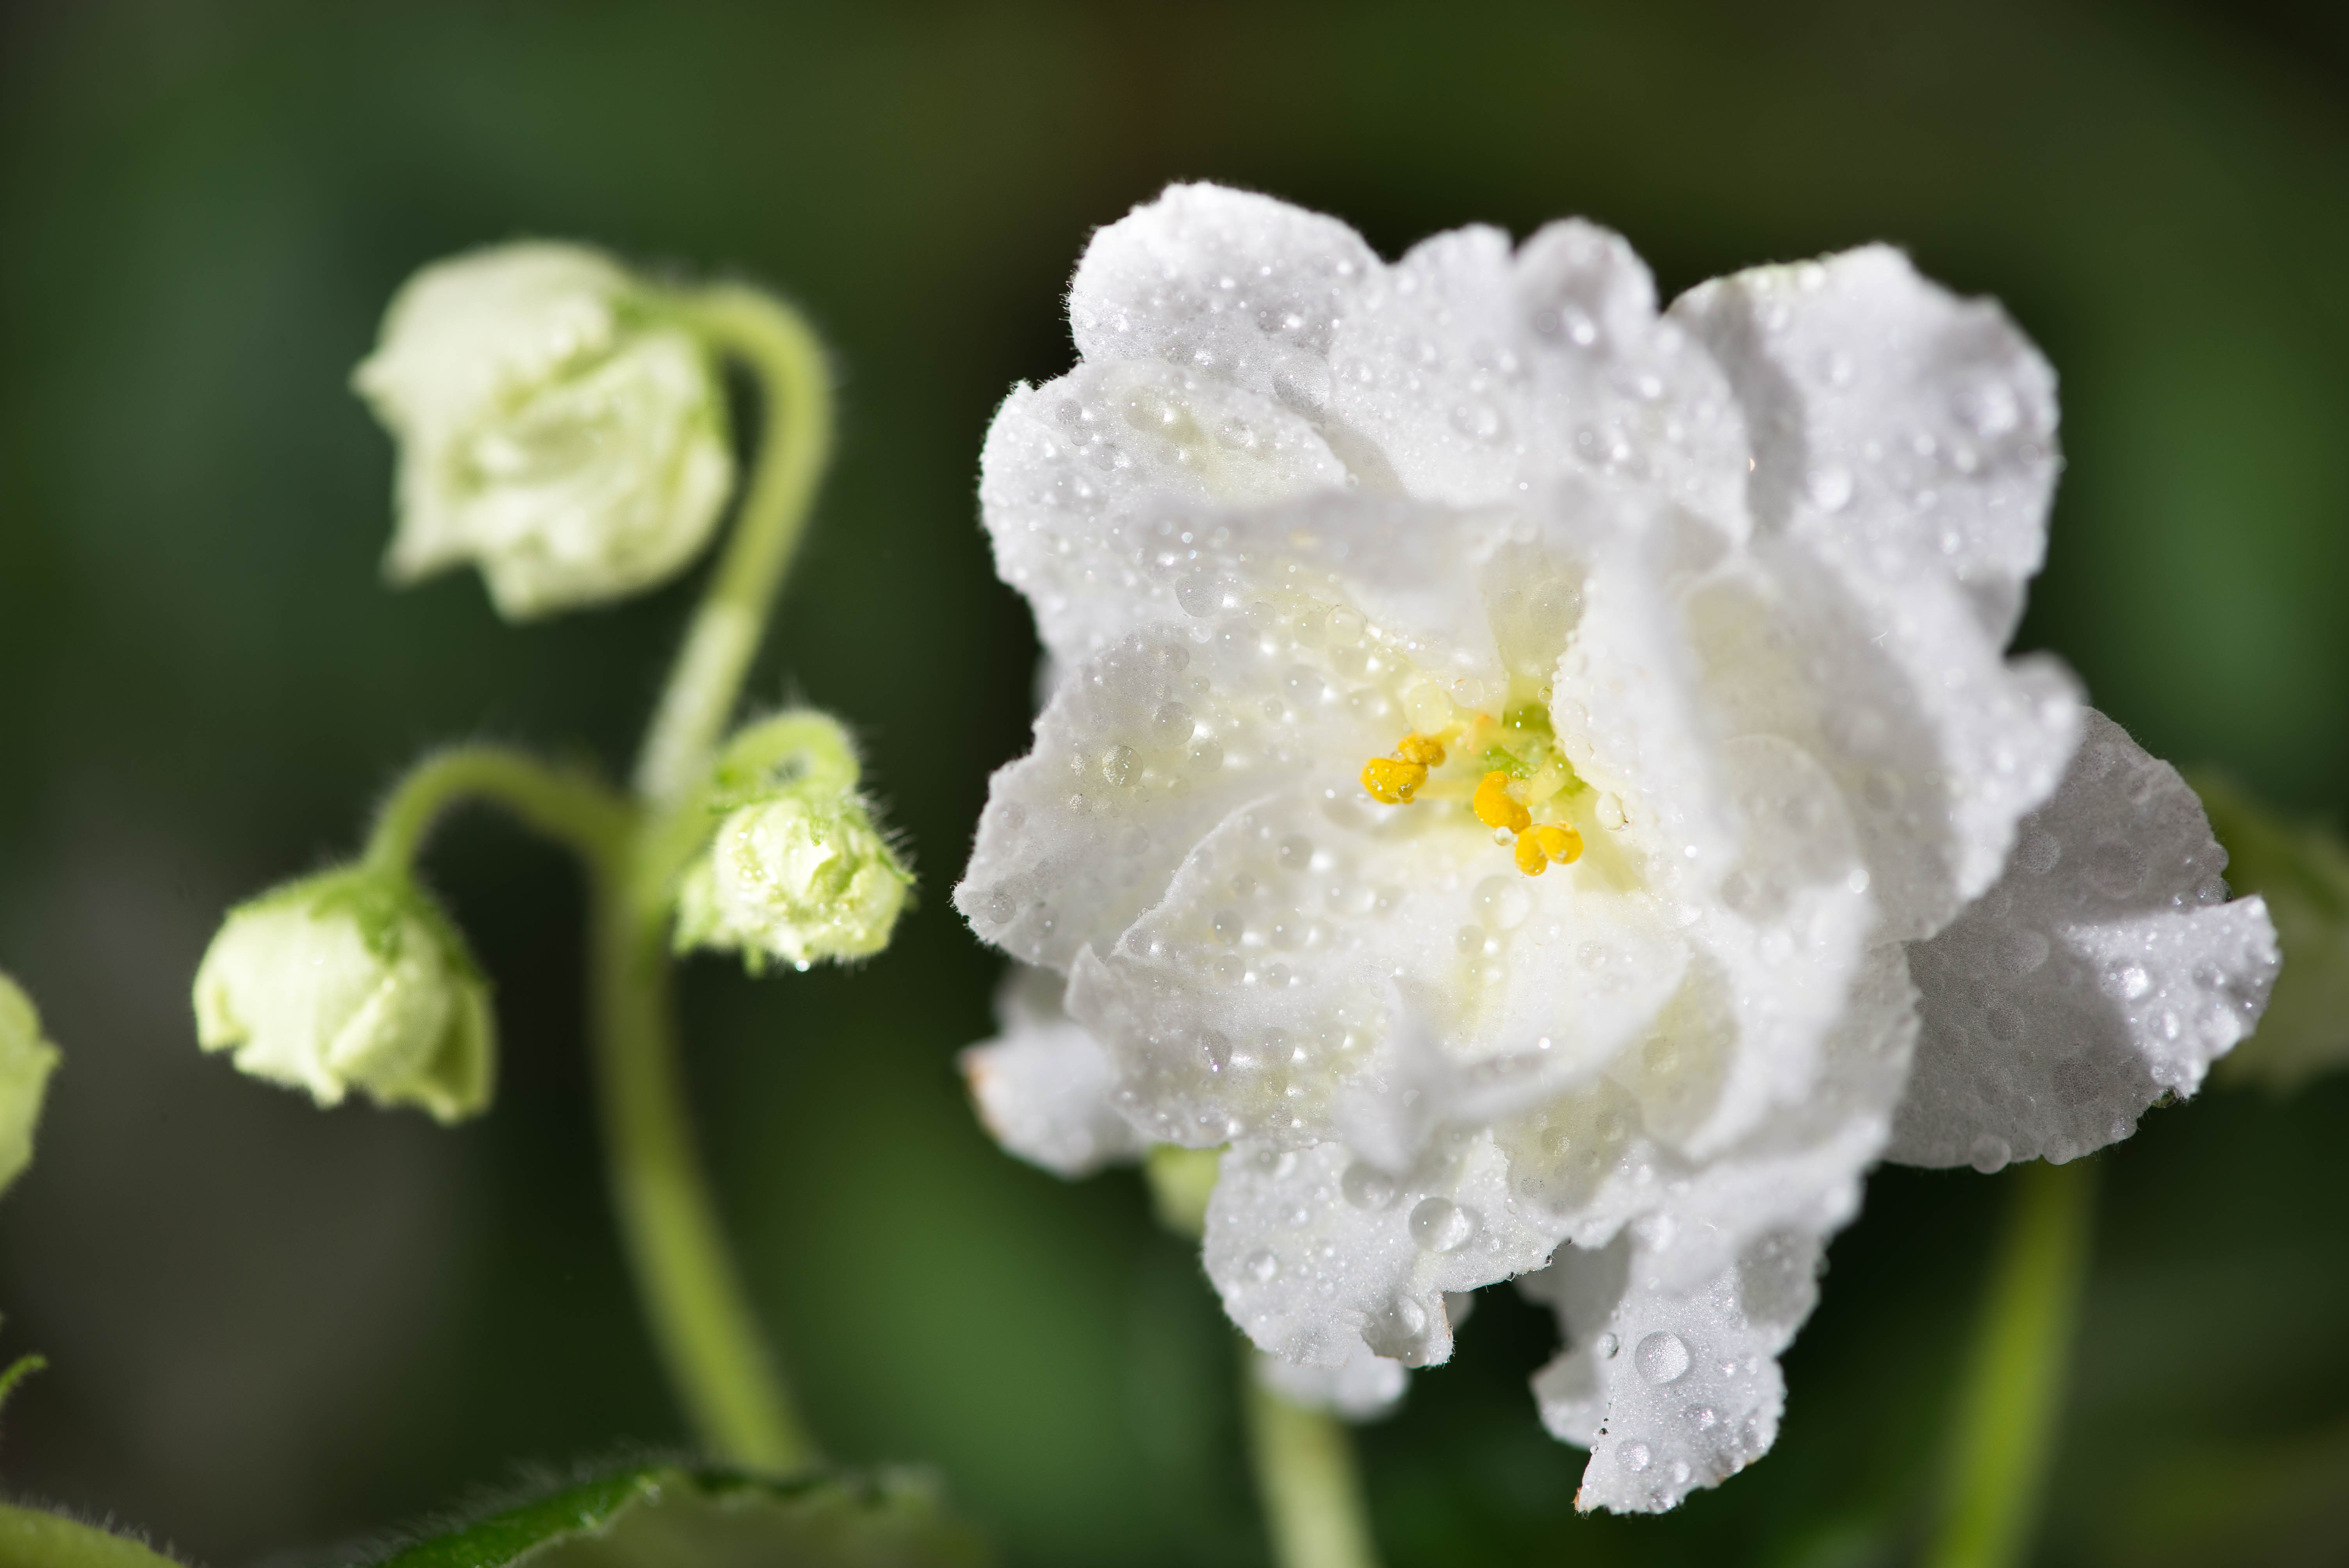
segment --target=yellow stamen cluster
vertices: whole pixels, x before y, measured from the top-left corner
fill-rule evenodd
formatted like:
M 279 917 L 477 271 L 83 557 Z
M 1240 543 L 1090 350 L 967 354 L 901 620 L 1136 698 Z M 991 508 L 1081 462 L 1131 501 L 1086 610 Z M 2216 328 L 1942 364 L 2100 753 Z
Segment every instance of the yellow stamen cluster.
M 1430 769 L 1443 764 L 1447 754 L 1440 740 L 1414 732 L 1402 739 L 1392 757 L 1371 758 L 1363 768 L 1361 778 L 1363 788 L 1375 799 L 1386 804 L 1408 804 L 1427 777 Z
M 1572 863 L 1581 856 L 1585 845 L 1578 830 L 1565 823 L 1535 823 L 1523 796 L 1526 785 L 1513 794 L 1511 775 L 1503 769 L 1486 770 L 1472 794 L 1470 807 L 1476 819 L 1500 834 L 1515 835 L 1514 859 L 1519 870 L 1528 876 L 1539 875 L 1552 863 Z M 1405 737 L 1391 757 L 1374 758 L 1366 763 L 1360 777 L 1363 787 L 1374 799 L 1390 805 L 1411 803 L 1433 768 L 1443 765 L 1447 752 L 1440 739 L 1415 732 Z M 1533 787 L 1544 801 L 1558 792 L 1559 780 L 1544 774 Z

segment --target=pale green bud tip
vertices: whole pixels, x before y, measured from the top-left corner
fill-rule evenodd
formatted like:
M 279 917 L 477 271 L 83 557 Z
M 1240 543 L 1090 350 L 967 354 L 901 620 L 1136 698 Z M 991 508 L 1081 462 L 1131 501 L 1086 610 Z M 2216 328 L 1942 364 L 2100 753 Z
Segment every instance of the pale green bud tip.
M 415 1104 L 447 1123 L 485 1109 L 493 1086 L 494 1033 L 488 989 L 454 928 L 427 895 L 401 874 L 352 868 L 285 884 L 231 912 L 198 969 L 193 997 L 200 1045 L 206 1050 L 233 1050 L 234 1066 L 249 1075 L 309 1091 L 320 1105 L 335 1105 L 355 1088 L 384 1106 Z
M 5 974 L 0 974 L 0 1191 L 5 1191 L 26 1168 L 32 1159 L 34 1132 L 43 1103 L 47 1079 L 60 1060 L 57 1049 L 42 1037 L 38 1015 L 28 996 Z
M 803 969 L 816 962 L 866 957 L 885 949 L 906 902 L 912 877 L 856 794 L 790 789 L 738 809 L 724 819 L 709 851 L 689 868 L 680 887 L 677 940 L 679 949 L 698 945 L 741 951 L 754 972 L 773 958 Z
M 386 564 L 391 577 L 405 583 L 469 561 L 479 562 L 499 612 L 516 620 L 626 596 L 660 583 L 688 564 L 709 541 L 734 480 L 723 387 L 711 356 L 692 335 L 661 320 L 636 279 L 605 254 L 579 246 L 528 242 L 483 250 L 424 267 L 400 290 L 388 311 L 377 352 L 357 368 L 354 383 L 399 443 L 398 529 Z

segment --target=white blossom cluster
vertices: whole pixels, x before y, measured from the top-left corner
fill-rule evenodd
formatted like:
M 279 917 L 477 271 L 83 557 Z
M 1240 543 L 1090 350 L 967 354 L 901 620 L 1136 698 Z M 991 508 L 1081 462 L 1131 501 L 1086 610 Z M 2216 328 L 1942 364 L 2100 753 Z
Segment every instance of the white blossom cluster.
M 1343 224 L 1257 195 L 1187 185 L 1097 234 L 1070 294 L 1077 368 L 1006 400 L 986 445 L 981 495 L 1000 573 L 1031 601 L 1052 675 L 1031 754 L 998 773 L 957 907 L 1021 965 L 1002 1036 L 968 1061 L 982 1112 L 1013 1151 L 1072 1174 L 1159 1142 L 1227 1149 L 1206 1220 L 1205 1263 L 1231 1315 L 1259 1347 L 1353 1408 L 1451 1351 L 1447 1297 L 1513 1276 L 1558 1312 L 1565 1348 L 1534 1383 L 1549 1429 L 1592 1450 L 1582 1506 L 1662 1510 L 1766 1451 L 1785 1404 L 1777 1357 L 1812 1306 L 1822 1252 L 1879 1158 L 1937 1165 L 2072 1159 L 2125 1135 L 2155 1099 L 2187 1093 L 2259 1016 L 2278 963 L 2265 907 L 2227 898 L 2222 854 L 2180 778 L 2090 708 L 2054 659 L 2004 655 L 2042 551 L 2057 462 L 2053 373 L 1995 304 L 1954 298 L 1881 246 L 1716 280 L 1659 311 L 1649 274 L 1621 239 L 1582 222 L 1554 223 L 1518 246 L 1487 227 L 1437 235 L 1390 265 Z

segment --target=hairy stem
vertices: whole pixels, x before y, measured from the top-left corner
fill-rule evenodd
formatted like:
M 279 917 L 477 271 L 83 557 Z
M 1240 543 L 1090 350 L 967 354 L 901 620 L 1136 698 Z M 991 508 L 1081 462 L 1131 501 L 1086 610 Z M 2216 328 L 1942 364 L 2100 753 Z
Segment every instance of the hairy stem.
M 0 1503 L 0 1563 L 29 1568 L 179 1568 L 176 1563 L 137 1541 L 35 1508 Z
M 676 803 L 699 781 L 739 700 L 742 683 L 765 631 L 778 589 L 802 533 L 832 441 L 830 382 L 820 342 L 799 315 L 764 293 L 740 285 L 721 284 L 680 294 L 665 303 L 679 322 L 750 368 L 760 378 L 764 406 L 758 459 L 726 552 L 689 625 L 640 753 L 635 784 L 646 799 L 663 806 Z
M 2085 1161 L 2061 1166 L 2034 1162 L 2014 1172 L 2013 1202 L 1991 1278 L 1963 1389 L 1942 1512 L 1932 1546 L 1923 1560 L 1931 1568 L 2011 1568 L 2026 1555 L 2068 1382 L 2068 1363 L 2090 1252 L 2095 1175 Z
M 747 1468 L 779 1472 L 805 1469 L 820 1458 L 766 1346 L 724 1238 L 711 1191 L 694 1146 L 674 1022 L 673 970 L 665 938 L 665 903 L 643 899 L 626 882 L 598 888 L 594 954 L 594 1021 L 598 1101 L 613 1199 L 643 1309 L 668 1376 L 704 1447 L 715 1459 Z
M 450 748 L 426 757 L 398 782 L 381 806 L 363 857 L 370 867 L 405 872 L 411 867 L 433 825 L 451 807 L 466 799 L 486 799 L 504 807 L 526 825 L 577 851 L 592 867 L 616 865 L 621 861 L 634 824 L 635 810 L 623 797 L 588 774 L 554 767 L 518 748 L 490 744 Z
M 1330 1415 L 1301 1409 L 1266 1388 L 1254 1372 L 1254 1351 L 1242 1342 L 1243 1391 L 1254 1468 L 1277 1568 L 1375 1568 L 1378 1562 L 1350 1430 Z
M 760 379 L 764 418 L 754 465 L 730 539 L 697 609 L 642 744 L 635 783 L 646 809 L 623 865 L 599 880 L 595 938 L 593 1005 L 598 1099 L 613 1199 L 641 1304 L 669 1377 L 704 1447 L 719 1460 L 772 1472 L 805 1469 L 819 1458 L 750 1305 L 694 1142 L 675 1022 L 674 972 L 666 940 L 676 877 L 709 831 L 697 807 L 807 518 L 831 445 L 831 393 L 820 343 L 796 313 L 757 290 L 724 284 L 671 297 L 664 306 L 714 348 L 745 364 Z M 855 766 L 844 737 L 830 721 L 792 724 L 787 717 L 758 727 L 767 742 L 812 750 L 818 766 Z

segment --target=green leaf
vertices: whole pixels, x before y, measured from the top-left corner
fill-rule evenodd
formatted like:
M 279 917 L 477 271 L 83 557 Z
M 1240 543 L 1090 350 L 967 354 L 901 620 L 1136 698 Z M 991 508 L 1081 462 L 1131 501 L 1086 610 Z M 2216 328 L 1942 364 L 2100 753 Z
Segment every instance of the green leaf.
M 780 1482 L 719 1470 L 649 1465 L 578 1483 L 375 1560 L 378 1568 L 493 1568 L 526 1561 L 534 1568 L 978 1568 L 992 1559 L 977 1532 L 947 1515 L 933 1489 L 916 1477 L 888 1474 L 874 1479 L 824 1474 Z
M 2228 880 L 2235 892 L 2263 895 L 2278 932 L 2284 963 L 2268 1008 L 2255 1033 L 2217 1065 L 2220 1081 L 2257 1081 L 2282 1090 L 2349 1062 L 2349 848 L 2328 826 L 2282 819 L 2230 782 L 2212 776 L 2193 779 L 2217 835 L 2229 853 Z
M 11 1568 L 179 1568 L 175 1563 L 137 1541 L 42 1510 L 0 1503 L 0 1563 Z

